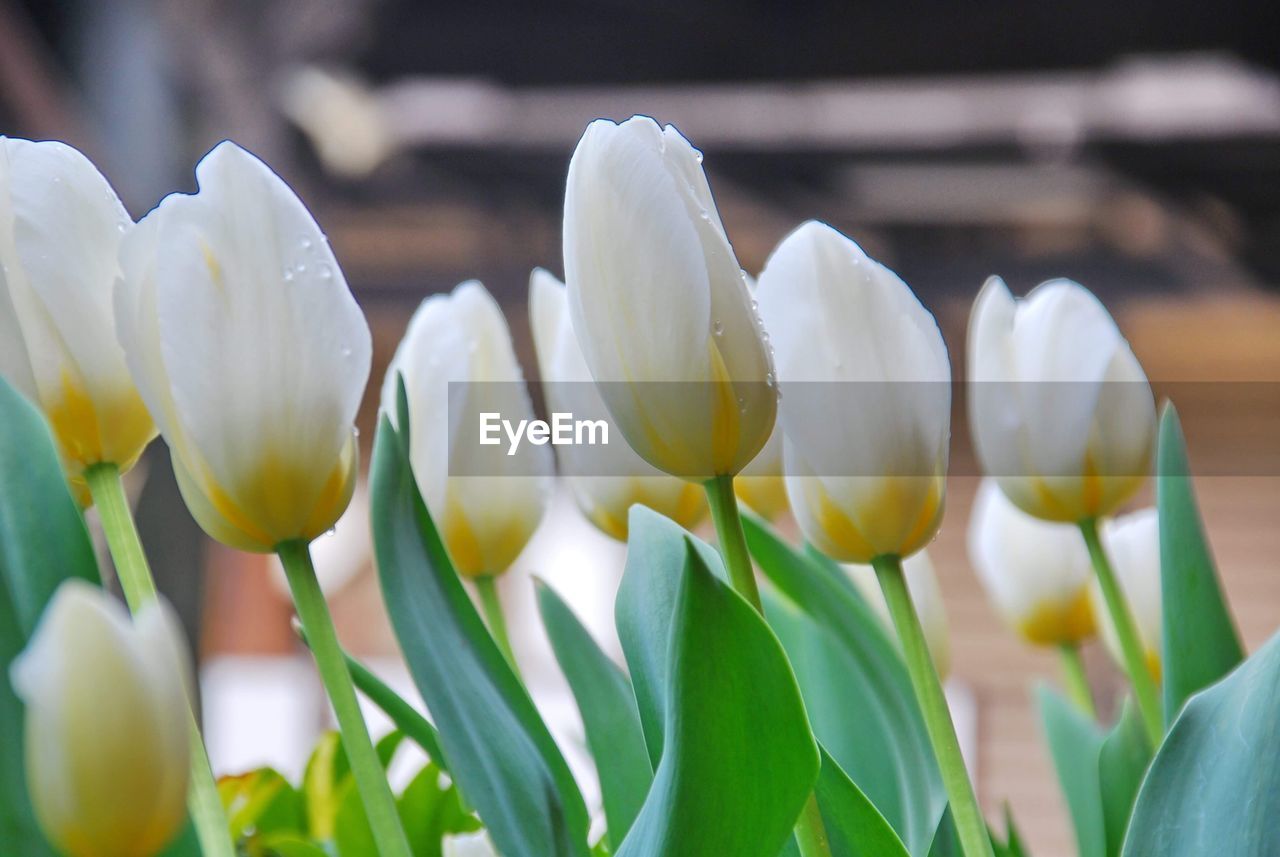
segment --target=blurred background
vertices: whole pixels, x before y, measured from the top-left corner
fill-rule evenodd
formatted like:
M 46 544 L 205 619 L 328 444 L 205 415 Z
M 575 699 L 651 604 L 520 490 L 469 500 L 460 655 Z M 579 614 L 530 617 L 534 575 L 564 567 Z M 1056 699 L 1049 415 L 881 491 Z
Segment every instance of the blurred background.
M 1247 645 L 1257 647 L 1280 622 L 1280 64 L 1280 21 L 1274 3 L 1080 0 L 1070 5 L 978 0 L 966 4 L 648 0 L 433 3 L 369 0 L 0 0 L 0 134 L 70 141 L 104 170 L 136 218 L 172 190 L 194 190 L 193 164 L 217 141 L 230 137 L 264 158 L 299 191 L 327 233 L 375 334 L 375 370 L 361 426 L 368 441 L 380 377 L 417 302 L 466 278 L 480 278 L 504 304 L 526 373 L 536 376 L 525 305 L 529 269 L 537 264 L 562 274 L 559 234 L 565 172 L 574 143 L 590 119 L 646 113 L 676 125 L 706 153 L 705 167 L 741 264 L 755 274 L 781 236 L 807 217 L 826 219 L 899 272 L 938 316 L 960 378 L 967 308 L 986 275 L 1000 273 L 1019 294 L 1047 277 L 1075 277 L 1107 301 L 1157 388 L 1179 399 L 1212 542 Z M 289 630 L 290 604 L 275 562 L 208 543 L 184 510 L 162 444 L 156 443 L 130 481 L 162 590 L 179 606 L 201 660 L 205 718 L 215 767 L 222 774 L 270 763 L 295 776 L 329 715 L 313 669 Z M 959 410 L 947 518 L 933 551 L 949 616 L 954 664 L 949 690 L 982 800 L 993 817 L 1007 800 L 1036 855 L 1072 854 L 1073 841 L 1029 695 L 1035 681 L 1057 675 L 1054 656 L 1022 647 L 987 606 L 965 555 L 964 532 L 976 477 Z M 582 520 L 564 492 L 503 588 L 529 686 L 592 793 L 573 702 L 551 661 L 532 606 L 531 570 L 552 582 L 615 654 L 611 606 L 625 551 Z M 366 502 L 359 494 L 351 512 L 316 550 L 345 643 L 407 694 L 413 694 L 384 616 L 370 560 Z M 1104 700 L 1115 696 L 1119 678 L 1096 643 L 1085 653 L 1091 677 Z

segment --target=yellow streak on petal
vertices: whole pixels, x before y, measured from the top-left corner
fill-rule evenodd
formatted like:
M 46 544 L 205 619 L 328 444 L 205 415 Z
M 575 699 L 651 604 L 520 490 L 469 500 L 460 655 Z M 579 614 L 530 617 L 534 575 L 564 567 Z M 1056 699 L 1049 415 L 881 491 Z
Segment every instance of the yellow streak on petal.
M 834 558 L 844 561 L 868 562 L 878 553 L 856 525 L 832 499 L 818 478 L 809 478 L 802 481 L 807 505 L 812 511 L 818 525 L 832 547 L 840 552 L 840 556 Z
M 1087 588 L 1083 588 L 1072 600 L 1065 604 L 1057 601 L 1041 603 L 1016 625 L 1017 632 L 1029 642 L 1040 645 L 1076 644 L 1092 636 L 1096 629 L 1094 616 Z
M 629 509 L 635 505 L 643 505 L 671 518 L 675 522 L 686 529 L 690 528 L 700 520 L 705 511 L 702 489 L 694 483 L 687 483 L 682 486 L 674 504 L 656 501 L 642 484 L 631 483 L 629 494 L 618 507 L 610 507 L 600 504 L 593 504 L 585 513 L 588 520 L 607 535 L 621 542 L 626 542 L 629 531 Z
M 46 410 L 46 415 L 66 459 L 80 468 L 102 461 L 102 444 L 97 416 L 92 399 L 80 381 L 64 368 L 61 375 L 60 395 Z
M 470 577 L 505 573 L 523 550 L 532 534 L 532 528 L 526 520 L 518 516 L 505 516 L 501 523 L 483 532 L 477 530 L 452 483 L 446 489 L 445 508 L 440 520 L 441 536 L 458 573 Z
M 774 520 L 788 509 L 788 503 L 784 479 L 780 476 L 739 476 L 734 480 L 735 491 L 739 499 L 757 513 L 769 520 Z
M 708 344 L 712 382 L 713 409 L 711 433 L 711 463 L 714 468 L 714 475 L 730 474 L 735 471 L 742 432 L 742 406 L 738 403 L 733 383 L 723 358 L 712 337 Z

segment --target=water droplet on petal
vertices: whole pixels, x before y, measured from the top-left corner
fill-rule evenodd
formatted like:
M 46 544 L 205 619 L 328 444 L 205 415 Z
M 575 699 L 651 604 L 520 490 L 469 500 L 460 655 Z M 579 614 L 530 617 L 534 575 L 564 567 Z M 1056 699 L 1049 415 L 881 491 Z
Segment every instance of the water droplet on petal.
M 352 354 L 352 348 L 348 346 L 343 346 L 340 351 L 341 355 L 345 358 L 349 358 Z
M 758 312 L 759 304 L 757 300 L 753 299 L 750 305 L 753 313 Z M 757 322 L 759 322 L 759 319 L 757 315 Z
M 299 274 L 305 273 L 307 269 L 305 264 L 298 264 L 296 269 Z
M 722 337 L 724 330 L 724 324 L 718 320 L 714 322 L 713 329 L 714 335 L 718 337 Z
M 333 276 L 331 267 L 326 263 L 321 263 L 318 267 L 318 272 L 321 279 L 326 280 L 330 280 Z
M 771 388 L 775 386 L 775 378 L 774 373 L 770 372 L 766 374 L 765 381 L 766 386 Z
M 704 154 L 700 151 L 695 151 L 695 159 L 698 164 L 702 164 L 704 159 Z
M 291 282 L 294 278 L 294 272 L 292 268 L 286 267 L 283 272 L 283 279 L 287 282 Z
M 313 244 L 312 239 L 305 237 L 303 237 L 300 242 L 300 246 L 301 246 L 303 250 L 308 250 L 312 248 Z

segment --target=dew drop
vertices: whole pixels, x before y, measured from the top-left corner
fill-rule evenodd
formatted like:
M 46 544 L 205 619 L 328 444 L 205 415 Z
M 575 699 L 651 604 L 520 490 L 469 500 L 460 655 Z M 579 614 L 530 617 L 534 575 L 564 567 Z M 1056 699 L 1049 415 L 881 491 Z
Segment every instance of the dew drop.
M 767 387 L 772 388 L 774 387 L 776 382 L 774 374 L 770 372 L 765 375 L 765 383 Z
M 695 160 L 698 164 L 702 164 L 704 159 L 704 154 L 700 151 L 695 151 Z
M 303 237 L 300 242 L 300 246 L 301 246 L 303 250 L 309 250 L 313 247 L 313 243 L 311 239 L 306 237 Z
M 307 269 L 305 264 L 298 264 L 296 269 L 299 274 L 305 273 Z
M 321 279 L 326 280 L 330 280 L 333 276 L 331 268 L 327 263 L 321 263 L 318 267 L 318 273 Z
M 723 336 L 724 330 L 724 324 L 718 320 L 714 322 L 713 329 L 714 334 L 717 338 Z
M 759 305 L 757 300 L 753 299 L 750 305 L 753 313 L 758 312 Z M 758 316 L 756 321 L 759 322 Z
M 352 348 L 348 346 L 343 346 L 340 350 L 341 355 L 345 358 L 349 358 L 352 354 Z
M 291 282 L 294 278 L 294 272 L 292 268 L 286 267 L 283 272 L 283 279 L 287 282 Z

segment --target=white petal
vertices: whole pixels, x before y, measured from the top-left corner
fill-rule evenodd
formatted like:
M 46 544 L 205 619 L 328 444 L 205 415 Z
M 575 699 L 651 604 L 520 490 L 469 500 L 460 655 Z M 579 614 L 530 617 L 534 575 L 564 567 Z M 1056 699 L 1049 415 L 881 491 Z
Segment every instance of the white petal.
M 210 481 L 237 503 L 262 506 L 259 524 L 274 536 L 297 537 L 297 518 L 311 520 L 310 504 L 321 496 L 346 446 L 370 367 L 370 332 L 320 229 L 292 190 L 262 162 L 233 144 L 223 142 L 197 166 L 198 195 L 170 195 L 146 220 L 157 219 L 156 233 L 141 233 L 154 241 L 155 313 L 160 366 L 172 395 L 172 422 L 181 447 L 198 451 L 200 462 L 187 461 L 192 474 L 208 492 Z M 272 481 L 292 483 L 289 502 L 268 502 L 260 496 Z M 144 286 L 131 301 L 141 312 L 147 298 Z

